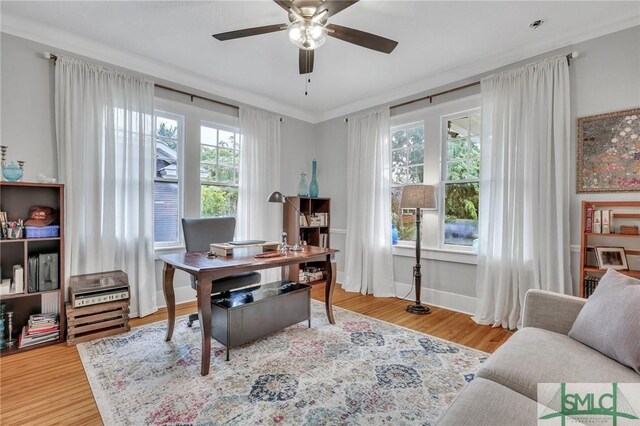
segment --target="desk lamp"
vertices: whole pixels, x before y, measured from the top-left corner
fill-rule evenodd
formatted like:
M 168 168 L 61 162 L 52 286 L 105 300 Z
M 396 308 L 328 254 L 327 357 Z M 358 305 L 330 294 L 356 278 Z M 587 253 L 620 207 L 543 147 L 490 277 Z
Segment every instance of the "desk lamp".
M 302 215 L 302 213 L 288 198 L 278 191 L 273 191 L 270 195 L 267 200 L 268 202 L 279 203 L 283 204 L 287 202 L 293 207 L 298 214 Z M 298 241 L 299 237 L 296 237 L 296 241 L 295 245 L 289 248 L 290 251 L 303 251 L 303 248 L 299 245 Z
M 403 186 L 402 196 L 400 206 L 403 209 L 415 209 L 416 237 L 416 264 L 413 270 L 416 299 L 415 304 L 407 306 L 406 310 L 411 313 L 420 315 L 429 314 L 431 311 L 429 307 L 421 304 L 420 296 L 421 290 L 421 218 L 422 214 L 421 209 L 436 209 L 435 188 L 430 185 L 416 184 L 418 185 L 407 185 Z

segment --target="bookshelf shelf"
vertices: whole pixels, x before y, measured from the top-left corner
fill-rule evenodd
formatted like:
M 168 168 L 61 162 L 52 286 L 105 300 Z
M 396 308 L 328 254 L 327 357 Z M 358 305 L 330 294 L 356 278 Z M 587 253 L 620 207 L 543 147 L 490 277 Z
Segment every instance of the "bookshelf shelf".
M 0 211 L 6 212 L 8 220 L 28 219 L 30 206 L 45 206 L 54 208 L 58 211 L 60 226 L 60 237 L 8 239 L 0 239 L 0 266 L 3 279 L 12 278 L 14 265 L 20 265 L 23 269 L 24 292 L 7 294 L 0 296 L 0 301 L 5 307 L 5 312 L 13 312 L 13 338 L 16 339 L 29 319 L 30 315 L 45 312 L 58 314 L 60 331 L 58 339 L 19 349 L 17 341 L 13 346 L 0 350 L 0 357 L 63 342 L 65 341 L 64 329 L 66 330 L 64 306 L 65 301 L 64 278 L 64 184 L 43 184 L 32 182 L 12 182 L 0 181 Z M 58 289 L 29 292 L 29 257 L 45 253 L 57 253 L 58 271 L 57 277 Z M 8 327 L 5 323 L 5 339 L 8 340 Z
M 294 244 L 295 240 L 299 238 L 304 241 L 309 245 L 330 248 L 330 242 L 329 234 L 330 224 L 330 220 L 331 200 L 328 198 L 304 197 L 293 196 L 287 197 L 292 204 L 305 215 L 308 221 L 313 216 L 323 216 L 324 220 L 321 225 L 311 225 L 301 226 L 300 216 L 290 203 L 284 203 L 283 225 L 283 229 L 287 232 L 290 244 Z M 322 263 L 314 262 L 303 264 L 289 266 L 289 280 L 297 282 L 299 281 L 300 270 L 306 267 L 320 267 Z M 324 278 L 311 281 L 311 283 L 324 281 Z
M 617 271 L 623 274 L 640 279 L 640 271 L 638 266 L 640 262 L 637 258 L 640 254 L 640 235 L 620 234 L 619 230 L 622 225 L 640 226 L 640 201 L 583 201 L 581 208 L 581 231 L 580 272 L 580 297 L 588 297 L 585 291 L 585 281 L 591 276 L 602 276 L 607 271 L 597 267 L 593 258 L 593 251 L 596 246 L 609 246 L 624 247 L 630 269 Z M 610 218 L 609 229 L 615 233 L 606 233 L 590 232 L 589 225 L 593 230 L 594 224 L 588 224 L 588 220 L 594 221 L 595 214 L 598 210 L 602 211 L 598 217 L 606 215 Z

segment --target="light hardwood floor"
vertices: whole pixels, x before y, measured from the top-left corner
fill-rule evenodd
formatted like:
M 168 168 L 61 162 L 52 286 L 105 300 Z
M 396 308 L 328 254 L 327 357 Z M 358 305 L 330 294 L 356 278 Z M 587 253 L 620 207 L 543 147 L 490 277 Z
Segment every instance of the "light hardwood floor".
M 72 425 L 102 424 L 97 408 L 78 353 L 75 348 L 60 344 L 0 358 L 0 425 L 51 425 L 55 424 Z M 418 316 L 407 313 L 403 309 L 410 302 L 392 298 L 378 298 L 345 292 L 338 287 L 334 292 L 333 305 L 340 307 L 487 352 L 493 352 L 510 337 L 511 333 L 503 329 L 477 325 L 466 315 L 434 307 L 430 315 Z M 162 310 L 145 318 L 131 320 L 132 327 L 166 319 L 166 310 Z M 178 305 L 176 312 L 177 316 L 188 315 L 196 310 L 195 302 Z M 312 298 L 324 301 L 324 284 L 319 284 L 312 287 Z

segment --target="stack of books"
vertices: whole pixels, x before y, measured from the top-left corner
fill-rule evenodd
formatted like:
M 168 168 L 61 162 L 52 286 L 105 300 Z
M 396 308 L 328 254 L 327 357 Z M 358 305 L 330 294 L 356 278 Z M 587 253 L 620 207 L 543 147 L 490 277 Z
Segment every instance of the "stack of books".
M 18 343 L 19 348 L 23 348 L 47 342 L 55 341 L 59 339 L 60 327 L 59 325 L 58 314 L 52 313 L 44 313 L 31 315 L 27 324 L 23 327 L 21 335 L 19 336 Z

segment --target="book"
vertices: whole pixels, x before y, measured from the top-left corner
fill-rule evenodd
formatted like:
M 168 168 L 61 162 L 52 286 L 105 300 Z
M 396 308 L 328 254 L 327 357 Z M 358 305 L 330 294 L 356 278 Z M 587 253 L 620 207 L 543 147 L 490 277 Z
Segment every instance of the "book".
M 24 293 L 24 271 L 22 265 L 13 265 L 13 284 L 14 286 L 13 293 Z
M 586 215 L 585 232 L 590 233 L 592 232 L 593 228 L 593 217 L 594 209 L 593 205 L 588 205 L 586 211 Z
M 594 210 L 593 217 L 593 233 L 602 233 L 602 211 L 600 210 Z
M 610 233 L 610 210 L 604 209 L 601 214 L 602 216 L 602 233 L 606 234 Z

